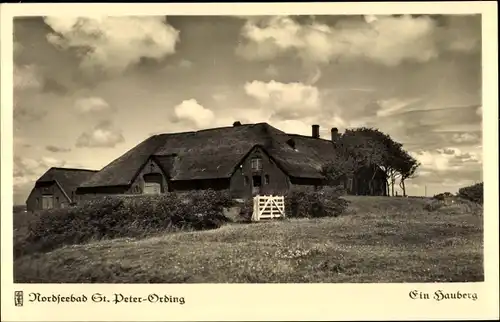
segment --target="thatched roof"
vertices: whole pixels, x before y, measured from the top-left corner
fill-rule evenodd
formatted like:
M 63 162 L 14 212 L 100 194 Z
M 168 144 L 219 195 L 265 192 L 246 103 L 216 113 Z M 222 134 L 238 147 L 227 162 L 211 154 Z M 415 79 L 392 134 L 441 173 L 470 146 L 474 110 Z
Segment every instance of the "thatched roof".
M 46 172 L 36 181 L 35 186 L 46 183 L 56 182 L 63 190 L 66 195 L 70 198 L 71 196 L 71 192 L 75 191 L 78 186 L 84 182 L 90 179 L 98 171 L 94 170 L 67 168 L 53 167 Z
M 229 178 L 242 160 L 254 147 L 259 146 L 273 159 L 280 168 L 290 176 L 302 178 L 322 178 L 320 171 L 322 165 L 329 161 L 334 149 L 331 141 L 287 134 L 265 123 L 257 123 L 210 129 L 193 132 L 162 134 L 156 135 L 147 139 L 112 162 L 80 186 L 84 188 L 110 186 L 125 186 L 131 184 L 142 167 L 151 157 L 160 165 L 171 180 L 189 180 L 223 178 Z

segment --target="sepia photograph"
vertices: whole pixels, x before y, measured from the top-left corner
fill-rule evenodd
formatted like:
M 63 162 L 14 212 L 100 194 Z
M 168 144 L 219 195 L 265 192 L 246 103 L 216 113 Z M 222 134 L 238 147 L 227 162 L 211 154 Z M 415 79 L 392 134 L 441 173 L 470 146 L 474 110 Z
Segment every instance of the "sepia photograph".
M 29 283 L 289 283 L 468 282 L 483 281 L 483 218 L 481 48 L 481 15 L 306 15 L 302 16 L 214 16 L 22 17 L 14 19 L 14 282 Z

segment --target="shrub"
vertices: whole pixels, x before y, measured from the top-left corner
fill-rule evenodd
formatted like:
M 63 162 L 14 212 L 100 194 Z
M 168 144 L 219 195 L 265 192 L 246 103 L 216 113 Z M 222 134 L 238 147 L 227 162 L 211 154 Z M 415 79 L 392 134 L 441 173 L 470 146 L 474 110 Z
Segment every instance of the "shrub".
M 449 192 L 445 192 L 443 193 L 437 194 L 433 196 L 433 199 L 444 201 L 446 198 L 450 198 L 453 197 L 453 194 Z
M 285 199 L 285 207 L 288 217 L 295 218 L 333 217 L 339 216 L 341 214 L 346 210 L 349 204 L 347 200 L 340 198 L 341 189 L 327 188 L 314 191 L 292 191 Z
M 219 227 L 228 221 L 223 212 L 224 208 L 232 206 L 232 201 L 228 193 L 209 190 L 207 191 L 193 192 L 186 198 L 174 193 L 154 196 L 110 196 L 85 202 L 76 207 L 46 211 L 40 213 L 37 220 L 28 227 L 25 237 L 17 240 L 14 249 L 14 257 L 29 253 L 48 251 L 64 245 L 78 244 L 94 240 L 128 237 L 136 237 L 154 234 L 167 231 L 212 229 Z
M 339 197 L 345 193 L 343 187 L 322 187 L 318 190 L 314 190 L 311 188 L 298 187 L 289 192 L 285 197 L 285 212 L 287 217 L 294 218 L 332 217 L 340 215 L 346 210 L 349 202 L 346 200 Z M 244 221 L 251 221 L 253 210 L 253 198 L 244 200 L 240 207 L 239 214 Z
M 465 187 L 459 189 L 458 194 L 459 197 L 473 202 L 483 204 L 483 195 L 484 193 L 483 182 L 477 184 Z
M 242 219 L 247 222 L 251 221 L 252 216 L 253 212 L 253 199 L 251 198 L 249 199 L 247 199 L 241 204 L 239 214 Z
M 445 204 L 442 200 L 436 199 L 432 199 L 425 204 L 424 207 L 425 210 L 430 212 L 435 211 L 442 208 Z

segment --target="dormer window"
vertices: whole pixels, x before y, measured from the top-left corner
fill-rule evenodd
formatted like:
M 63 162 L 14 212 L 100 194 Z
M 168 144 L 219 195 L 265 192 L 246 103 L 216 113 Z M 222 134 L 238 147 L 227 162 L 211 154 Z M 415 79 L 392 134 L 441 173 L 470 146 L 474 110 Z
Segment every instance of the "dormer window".
M 262 169 L 262 159 L 259 157 L 253 157 L 251 161 L 251 167 L 253 171 L 261 171 Z
M 53 195 L 43 195 L 42 198 L 42 209 L 50 209 L 54 208 L 54 199 Z

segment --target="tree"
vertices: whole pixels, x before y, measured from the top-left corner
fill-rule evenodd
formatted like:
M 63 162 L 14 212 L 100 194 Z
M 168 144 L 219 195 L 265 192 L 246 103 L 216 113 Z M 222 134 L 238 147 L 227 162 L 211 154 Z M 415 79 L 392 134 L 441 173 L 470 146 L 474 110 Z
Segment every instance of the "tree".
M 340 179 L 354 176 L 363 169 L 370 169 L 372 174 L 368 184 L 371 195 L 374 191 L 373 182 L 377 172 L 377 168 L 384 158 L 385 151 L 383 144 L 367 134 L 374 130 L 367 128 L 357 128 L 359 129 L 346 130 L 335 143 L 337 152 L 334 160 L 324 167 L 323 172 L 329 181 L 339 181 Z
M 356 168 L 356 164 L 353 158 L 349 156 L 344 154 L 339 153 L 334 156 L 332 161 L 325 165 L 322 169 L 322 173 L 326 180 L 329 185 L 338 185 L 346 178 L 351 177 L 354 173 Z
M 400 157 L 403 145 L 395 141 L 388 135 L 377 129 L 371 128 L 359 128 L 355 130 L 367 138 L 377 146 L 378 152 L 378 157 L 375 163 L 385 173 L 386 181 L 386 194 L 390 196 L 389 189 L 391 187 L 392 194 L 394 197 L 394 186 L 398 173 L 397 168 L 398 160 Z
M 371 177 L 368 182 L 370 193 L 373 194 L 374 190 L 373 183 L 378 170 L 383 171 L 386 179 L 387 195 L 390 195 L 389 187 L 394 197 L 394 190 L 397 178 L 400 178 L 400 185 L 403 191 L 403 195 L 406 195 L 405 180 L 414 176 L 417 169 L 420 165 L 408 152 L 403 149 L 403 145 L 395 141 L 388 135 L 376 129 L 372 128 L 360 127 L 362 128 L 347 129 L 339 138 L 335 143 L 338 154 L 334 160 L 323 169 L 326 177 L 330 180 L 338 180 L 342 177 L 350 176 L 354 176 L 363 169 L 371 171 Z
M 410 154 L 403 150 L 402 149 L 400 157 L 398 161 L 398 171 L 400 175 L 400 186 L 403 192 L 403 196 L 406 196 L 406 191 L 405 180 L 415 177 L 417 170 L 421 164 L 414 158 Z

